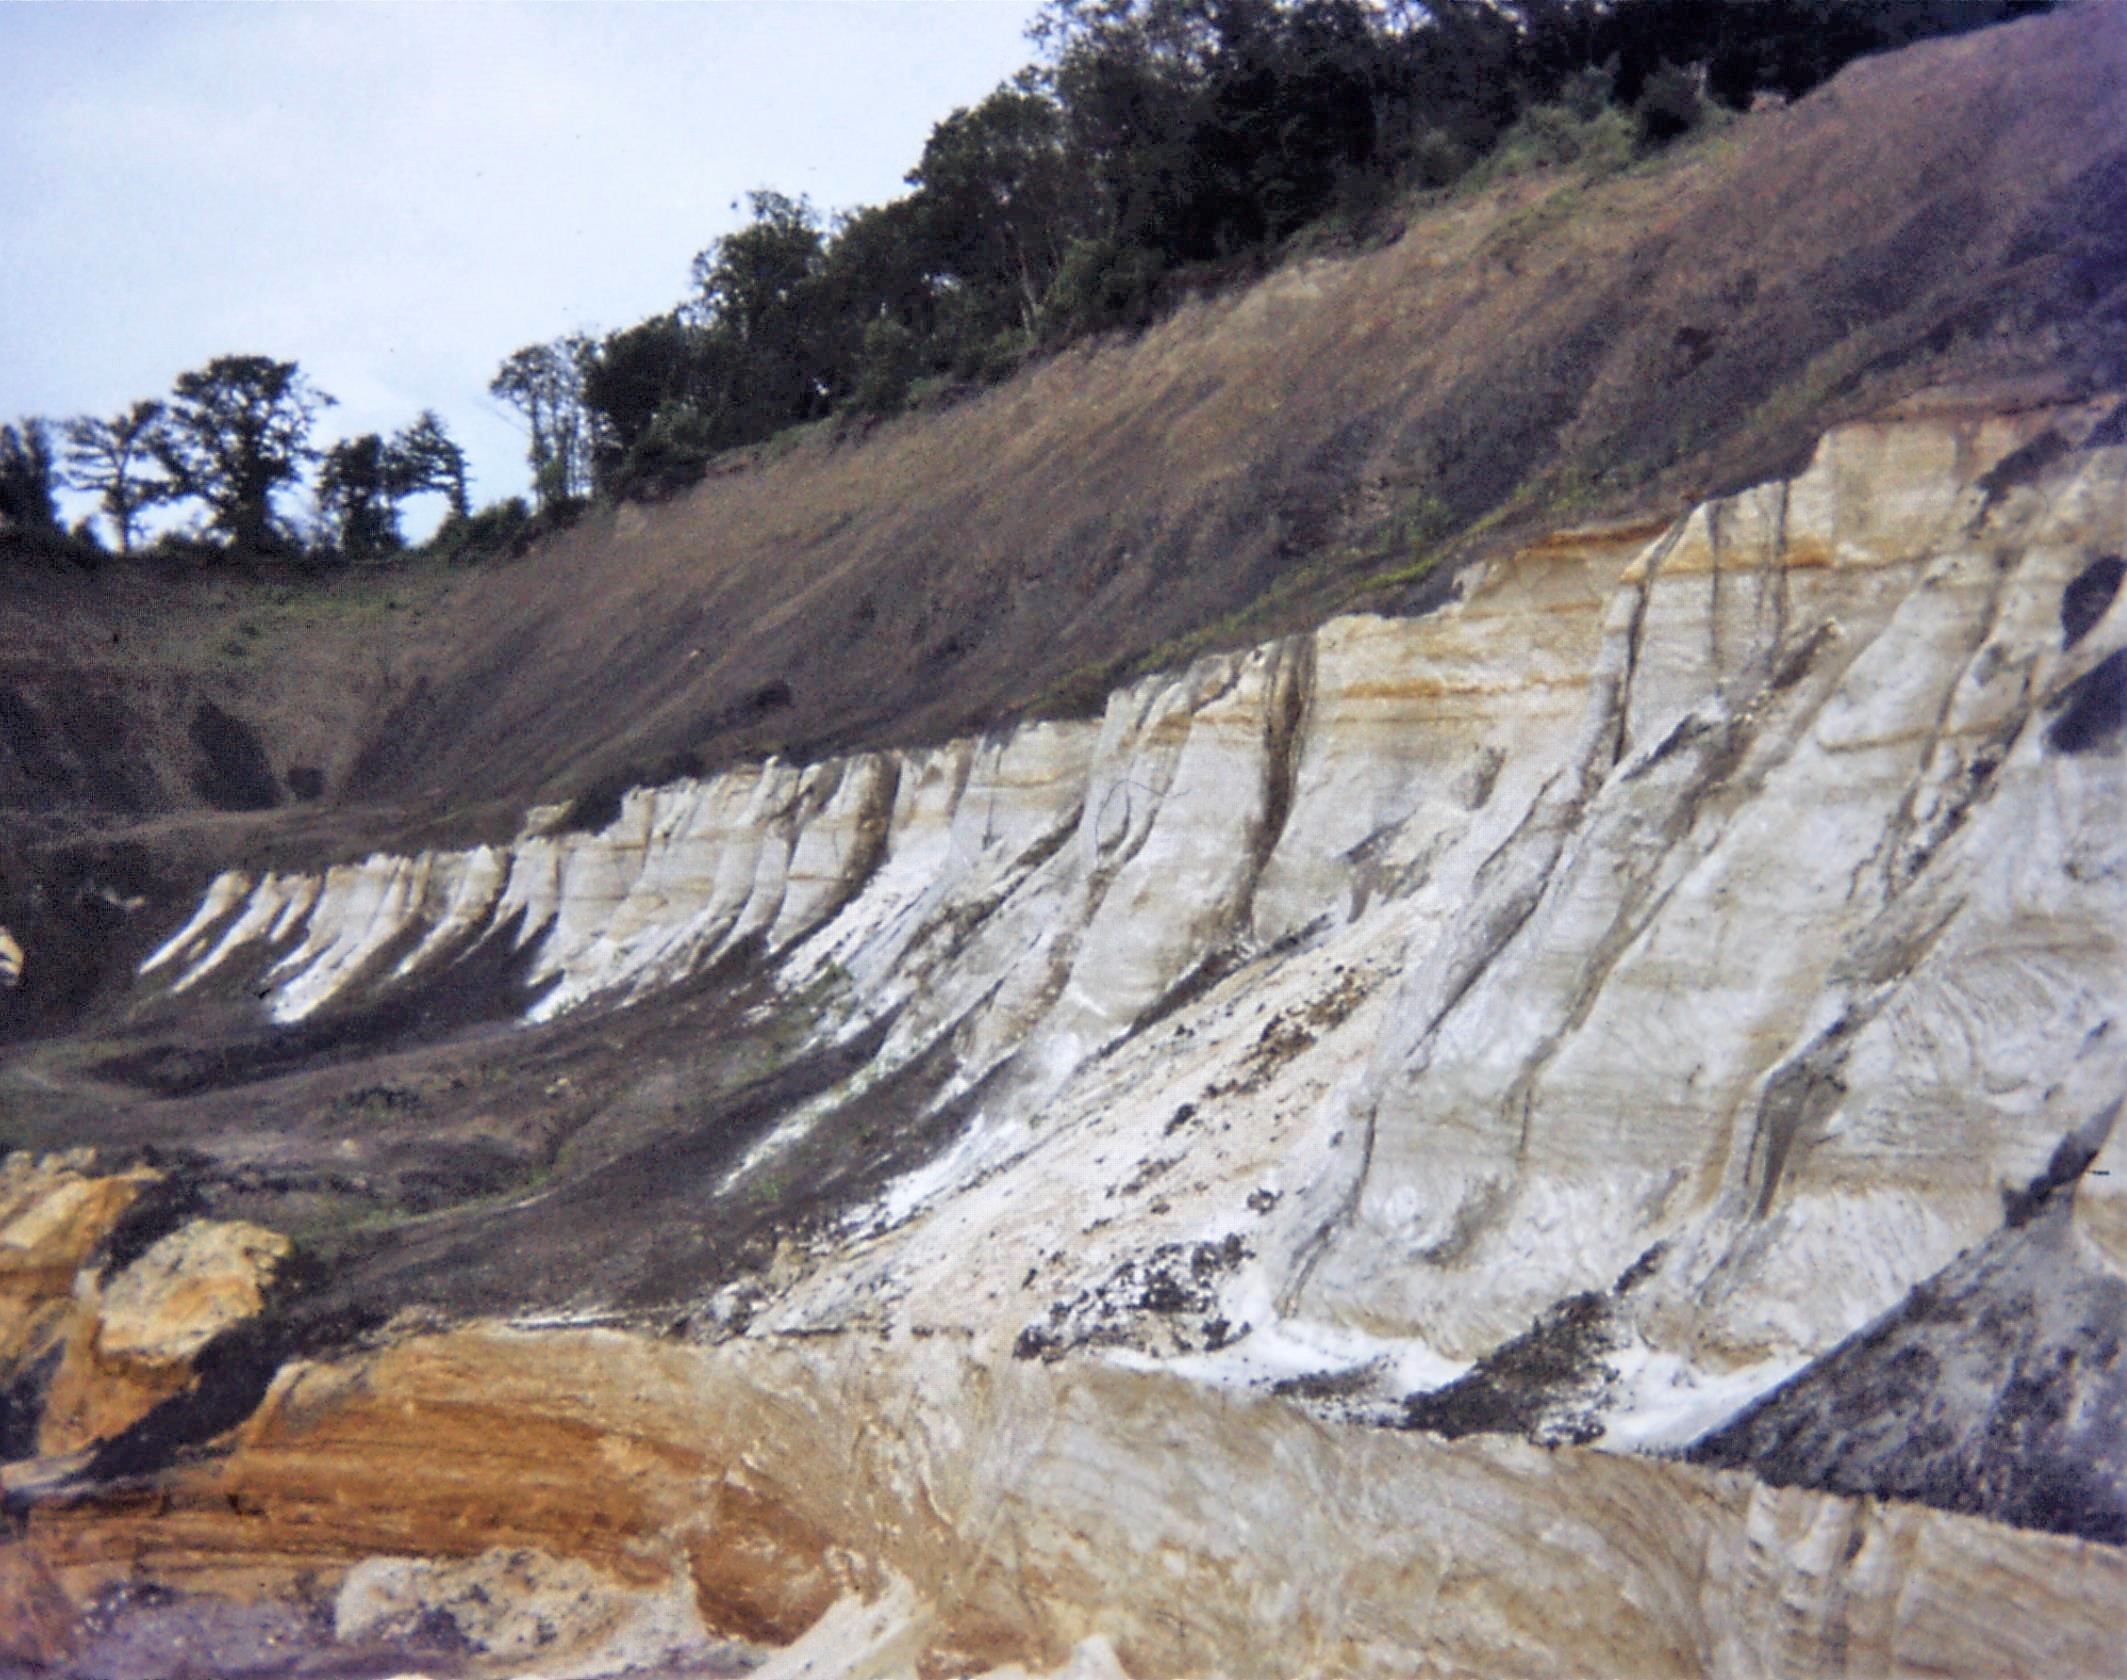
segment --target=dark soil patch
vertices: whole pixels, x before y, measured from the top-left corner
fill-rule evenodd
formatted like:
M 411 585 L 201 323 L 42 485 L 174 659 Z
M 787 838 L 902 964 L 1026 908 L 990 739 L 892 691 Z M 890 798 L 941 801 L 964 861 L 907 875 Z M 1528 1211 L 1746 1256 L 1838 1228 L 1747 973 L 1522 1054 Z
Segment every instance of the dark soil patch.
M 557 1310 L 591 1301 L 631 1315 L 683 1308 L 762 1265 L 779 1240 L 827 1228 L 952 1140 L 980 1100 L 980 1091 L 948 1105 L 933 1101 L 951 1060 L 943 1048 L 869 1086 L 751 1174 L 733 1177 L 742 1156 L 794 1109 L 830 1091 L 868 1064 L 887 1030 L 885 1022 L 832 1048 L 799 1053 L 759 1078 L 721 1084 L 681 1065 L 676 1098 L 657 1113 L 593 1108 L 549 1171 L 517 1184 L 523 1205 L 459 1207 L 414 1224 L 354 1233 L 339 1251 L 331 1300 L 429 1306 L 454 1314 Z M 737 999 L 699 996 L 642 1005 L 627 1012 L 625 1049 L 586 1024 L 534 1033 L 586 1089 L 615 1089 L 617 1067 L 678 1053 L 722 1032 L 726 1051 L 743 1037 Z
M 35 1456 L 47 1391 L 64 1351 L 62 1346 L 56 1345 L 18 1371 L 0 1387 L 0 1462 L 12 1462 Z
M 2037 482 L 2044 472 L 2068 454 L 2072 448 L 2068 439 L 2056 429 L 2048 428 L 2007 455 L 1978 479 L 1977 486 L 1983 493 L 1983 507 L 1990 507 L 2012 489 Z
M 1769 1481 L 1855 1495 L 1911 1499 L 1946 1509 L 2118 1545 L 2127 1541 L 2127 1286 L 2083 1258 L 2070 1229 L 2068 1198 L 2049 1194 L 2040 1207 L 1914 1290 L 1908 1299 L 1690 1449 L 1694 1462 L 1748 1470 Z
M 1310 1373 L 1279 1379 L 1271 1385 L 1270 1392 L 1276 1397 L 1321 1401 L 1347 1399 L 1365 1393 L 1382 1373 L 1379 1364 L 1366 1364 L 1340 1371 Z
M 525 979 L 536 953 L 515 948 L 513 923 L 496 930 L 453 962 L 429 965 L 420 974 L 396 984 L 367 1004 L 331 1010 L 291 1026 L 218 1041 L 166 1041 L 130 1050 L 93 1068 L 98 1077 L 163 1097 L 183 1097 L 255 1083 L 320 1063 L 342 1062 L 389 1047 L 431 1042 L 483 1022 L 518 1019 L 538 994 Z
M 1045 1320 L 1024 1327 L 1014 1343 L 1015 1358 L 1054 1361 L 1075 1348 L 1130 1344 L 1146 1317 L 1163 1321 L 1162 1328 L 1181 1351 L 1216 1351 L 1246 1335 L 1249 1325 L 1234 1326 L 1217 1311 L 1219 1282 L 1255 1253 L 1237 1232 L 1216 1242 L 1166 1243 L 1120 1263 L 1110 1276 L 1050 1305 Z
M 2127 559 L 2112 554 L 2095 560 L 2064 588 L 2059 609 L 2063 650 L 2072 649 L 2104 618 L 2118 594 L 2123 578 L 2127 576 Z
M 2099 750 L 2116 740 L 2127 727 L 2127 647 L 2116 651 L 2072 684 L 2058 697 L 2059 713 L 2049 725 L 2046 736 L 2048 746 L 2066 754 L 2079 754 Z
M 37 711 L 15 689 L 0 689 L 0 745 L 12 755 L 17 773 L 33 788 L 49 797 L 62 797 L 71 790 L 72 778 L 66 765 L 53 749 L 48 731 Z
M 1527 1332 L 1488 1354 L 1464 1376 L 1438 1390 L 1412 1395 L 1404 1403 L 1402 1427 L 1430 1432 L 1452 1439 L 1475 1433 L 1518 1433 L 1545 1443 L 1583 1444 L 1602 1435 L 1599 1423 L 1571 1415 L 1573 1400 L 1592 1383 L 1599 1385 L 1604 1373 L 1602 1356 L 1610 1346 L 1611 1303 L 1604 1294 L 1588 1292 L 1566 1298 L 1548 1310 Z
M 280 789 L 258 730 L 208 700 L 200 701 L 190 724 L 190 738 L 200 757 L 192 774 L 192 787 L 206 804 L 224 811 L 268 811 L 279 803 Z
M 15 854 L 0 838 L 0 918 L 23 946 L 27 957 L 21 979 L 0 1008 L 0 1046 L 65 1031 L 114 980 L 126 977 L 145 949 L 153 905 L 182 891 L 150 849 L 128 840 L 93 842 Z

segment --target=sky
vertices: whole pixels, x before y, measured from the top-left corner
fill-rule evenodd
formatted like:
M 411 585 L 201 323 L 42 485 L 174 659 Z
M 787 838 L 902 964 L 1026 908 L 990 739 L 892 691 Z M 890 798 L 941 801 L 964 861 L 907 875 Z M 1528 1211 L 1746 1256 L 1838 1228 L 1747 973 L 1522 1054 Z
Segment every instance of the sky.
M 317 440 L 401 429 L 425 407 L 438 410 L 471 459 L 475 503 L 525 491 L 524 437 L 486 387 L 511 350 L 572 331 L 622 328 L 681 301 L 692 256 L 743 221 L 745 192 L 770 185 L 831 212 L 898 196 L 932 126 L 1027 64 L 1036 0 L 729 0 L 620 4 L 26 4 L 0 6 L 0 420 L 114 413 L 223 353 L 293 359 L 339 404 L 320 423 Z M 441 510 L 408 518 L 416 533 Z

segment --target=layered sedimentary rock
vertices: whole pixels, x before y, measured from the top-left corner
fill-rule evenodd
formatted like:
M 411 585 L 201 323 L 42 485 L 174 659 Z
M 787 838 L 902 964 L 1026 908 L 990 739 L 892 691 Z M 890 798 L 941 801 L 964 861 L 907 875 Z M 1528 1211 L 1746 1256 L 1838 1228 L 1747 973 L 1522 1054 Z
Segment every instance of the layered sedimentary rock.
M 55 1348 L 73 1306 L 76 1281 L 134 1202 L 159 1176 L 147 1171 L 98 1175 L 90 1151 L 41 1159 L 18 1151 L 0 1161 L 0 1384 L 12 1385 Z
M 1673 1463 L 1496 1440 L 1463 1443 L 1328 1424 L 1288 1404 L 1095 1362 L 990 1364 L 950 1337 L 735 1343 L 711 1350 L 609 1333 L 485 1331 L 428 1339 L 330 1371 L 291 1371 L 225 1465 L 177 1477 L 152 1512 L 38 1512 L 30 1535 L 53 1579 L 76 1587 L 117 1568 L 194 1582 L 342 1568 L 337 1617 L 349 1634 L 428 1610 L 504 1655 L 564 1673 L 572 1653 L 640 1663 L 798 1641 L 772 1674 L 983 1673 L 1013 1662 L 1048 1672 L 1098 1638 L 1130 1675 L 1729 1674 L 2103 1672 L 2115 1648 L 2127 1560 L 2118 1550 L 1905 1507 L 1792 1491 Z M 543 1612 L 556 1635 L 538 1652 L 531 1631 Z
M 2090 1420 L 2121 1412 L 2121 1189 L 2113 1124 L 2127 1079 L 2127 767 L 2127 426 L 2114 401 L 2011 415 L 1919 412 L 1830 434 L 1805 472 L 1646 528 L 1574 533 L 1494 560 L 1425 620 L 1356 619 L 1134 685 L 1090 720 L 802 766 L 778 761 L 630 794 L 597 832 L 567 832 L 546 812 L 511 846 L 363 861 L 317 875 L 224 875 L 144 968 L 150 998 L 243 988 L 283 1023 L 324 1021 L 513 956 L 516 1007 L 536 1026 L 713 976 L 745 977 L 808 1045 L 875 1045 L 834 1088 L 789 1104 L 698 1187 L 702 1218 L 820 1148 L 863 1151 L 869 1094 L 920 1064 L 941 1135 L 926 1160 L 744 1278 L 661 1307 L 689 1345 L 474 1332 L 286 1378 L 224 1466 L 180 1475 L 156 1518 L 52 1505 L 35 1531 L 44 1565 L 80 1591 L 131 1558 L 172 1577 L 304 1564 L 347 1570 L 350 1635 L 466 1603 L 486 1576 L 609 1582 L 584 1650 L 796 1638 L 807 1627 L 866 1672 L 1121 1662 L 1128 1672 L 2004 1670 L 2101 1666 L 2127 1590 L 2112 1546 L 1996 1526 L 1991 1517 L 2110 1541 L 2127 1474 Z M 397 1504 L 367 1494 L 387 1416 L 419 1416 L 437 1459 L 537 1418 L 554 1453 L 483 1448 Z M 571 1297 L 526 1306 L 597 1316 L 613 1291 L 588 1261 Z M 1949 1506 L 1883 1509 L 1765 1479 Z M 1692 1447 L 1710 1469 L 1617 1451 Z
M 195 1358 L 223 1333 L 256 1317 L 291 1246 L 285 1235 L 240 1221 L 174 1218 L 154 1201 L 166 1178 L 150 1168 L 99 1174 L 90 1150 L 57 1157 L 12 1153 L 0 1166 L 0 1411 L 9 1457 L 69 1455 L 115 1437 L 193 1382 Z

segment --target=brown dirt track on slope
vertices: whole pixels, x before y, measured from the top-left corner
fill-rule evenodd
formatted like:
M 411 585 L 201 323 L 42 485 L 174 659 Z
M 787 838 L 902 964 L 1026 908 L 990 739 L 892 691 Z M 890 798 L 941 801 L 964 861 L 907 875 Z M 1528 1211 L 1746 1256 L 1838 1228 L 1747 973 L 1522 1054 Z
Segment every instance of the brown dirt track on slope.
M 1253 288 L 1189 303 L 1145 335 L 1077 348 L 956 406 L 863 430 L 820 428 L 755 450 L 669 505 L 602 511 L 523 560 L 456 573 L 415 567 L 298 588 L 233 578 L 11 579 L 0 649 L 0 921 L 20 922 L 63 845 L 87 859 L 66 868 L 155 901 L 162 916 L 211 865 L 347 856 L 376 845 L 507 832 L 534 800 L 587 796 L 752 754 L 810 752 L 975 732 L 1032 711 L 1082 709 L 1130 672 L 1358 607 L 1413 611 L 1435 597 L 1457 558 L 1553 525 L 1668 508 L 1790 467 L 1828 421 L 1943 384 L 1983 387 L 1997 406 L 2127 377 L 2127 9 L 2087 6 L 1857 64 L 1809 99 L 1601 181 L 1561 168 L 1413 201 L 1399 235 L 1370 249 L 1295 257 Z

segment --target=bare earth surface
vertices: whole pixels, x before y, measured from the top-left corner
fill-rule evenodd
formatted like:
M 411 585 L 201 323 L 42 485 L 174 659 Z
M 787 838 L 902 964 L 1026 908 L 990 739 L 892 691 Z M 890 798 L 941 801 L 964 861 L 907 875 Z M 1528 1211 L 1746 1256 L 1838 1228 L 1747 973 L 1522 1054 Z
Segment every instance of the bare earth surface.
M 2107 1673 L 2127 1606 L 2127 988 L 2127 298 L 2127 13 L 2093 5 L 1857 66 L 1813 97 L 1602 181 L 1551 171 L 1419 202 L 1368 248 L 1298 254 L 1264 281 L 930 415 L 764 448 L 670 505 L 605 512 L 516 563 L 320 580 L 27 576 L 0 618 L 0 1237 L 0 1673 L 152 1675 Z

